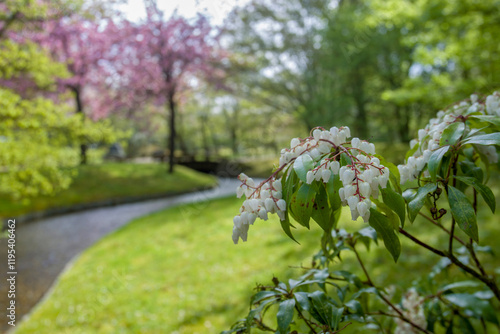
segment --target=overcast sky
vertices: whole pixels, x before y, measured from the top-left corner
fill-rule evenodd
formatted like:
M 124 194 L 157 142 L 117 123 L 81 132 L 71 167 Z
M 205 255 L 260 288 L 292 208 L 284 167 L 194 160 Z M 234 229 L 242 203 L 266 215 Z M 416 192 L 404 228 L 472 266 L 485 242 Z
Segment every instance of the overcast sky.
M 158 0 L 158 4 L 161 10 L 163 10 L 168 18 L 177 8 L 179 14 L 187 18 L 195 17 L 198 12 L 206 15 L 211 20 L 212 24 L 219 25 L 221 24 L 228 13 L 236 6 L 248 2 L 248 0 Z M 128 0 L 128 4 L 119 7 L 127 16 L 128 20 L 137 21 L 145 17 L 145 12 L 143 0 Z

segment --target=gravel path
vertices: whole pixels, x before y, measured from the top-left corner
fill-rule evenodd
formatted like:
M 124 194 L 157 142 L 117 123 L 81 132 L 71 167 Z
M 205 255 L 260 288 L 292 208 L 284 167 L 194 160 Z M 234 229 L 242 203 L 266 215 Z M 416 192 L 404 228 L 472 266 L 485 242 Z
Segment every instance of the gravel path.
M 173 197 L 142 202 L 95 209 L 48 218 L 27 224 L 20 225 L 16 229 L 16 267 L 17 271 L 16 280 L 16 324 L 40 300 L 69 261 L 102 237 L 135 218 L 166 208 L 185 203 L 193 203 L 226 196 L 234 194 L 239 181 L 235 179 L 219 179 L 219 186 L 210 190 Z M 9 302 L 8 296 L 7 271 L 7 238 L 0 238 L 0 269 L 3 274 L 0 286 L 0 297 L 1 321 L 0 332 L 4 332 L 12 327 L 7 324 L 6 309 Z

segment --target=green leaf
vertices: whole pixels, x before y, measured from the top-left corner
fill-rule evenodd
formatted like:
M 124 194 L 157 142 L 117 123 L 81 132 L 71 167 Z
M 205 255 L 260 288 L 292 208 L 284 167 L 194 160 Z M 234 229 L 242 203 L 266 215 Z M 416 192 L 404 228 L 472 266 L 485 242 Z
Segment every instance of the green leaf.
M 392 184 L 397 192 L 401 194 L 402 192 L 401 188 L 400 187 L 400 175 L 399 170 L 396 165 L 386 160 L 383 156 L 376 154 L 374 155 L 380 160 L 381 164 L 389 169 L 390 173 L 390 179 Z
M 496 202 L 495 197 L 491 189 L 485 185 L 479 183 L 477 179 L 472 177 L 456 176 L 455 177 L 456 179 L 474 187 L 478 193 L 480 193 L 483 198 L 492 211 L 492 213 L 494 213 L 496 208 Z
M 392 225 L 389 221 L 387 217 L 380 213 L 371 207 L 370 212 L 370 216 L 369 223 L 376 231 L 378 235 L 382 237 L 384 244 L 386 248 L 390 253 L 393 257 L 393 258 L 396 263 L 401 251 L 401 245 L 400 241 L 395 232 Z
M 295 292 L 294 295 L 295 298 L 300 307 L 305 310 L 308 311 L 310 310 L 310 305 L 308 297 L 308 293 L 304 292 Z
M 495 311 L 489 302 L 478 298 L 473 295 L 466 293 L 457 293 L 455 294 L 451 294 L 443 295 L 443 297 L 451 303 L 461 308 L 467 309 L 471 311 L 475 316 L 479 318 L 481 317 L 488 321 L 498 325 L 499 323 Z
M 444 155 L 449 151 L 450 146 L 445 146 L 440 148 L 433 152 L 429 159 L 428 164 L 428 170 L 430 174 L 431 178 L 432 181 L 436 181 L 437 173 L 441 164 L 442 159 Z
M 449 125 L 444 129 L 439 142 L 440 146 L 449 145 L 455 145 L 463 135 L 465 128 L 465 124 L 462 122 L 454 122 Z
M 476 334 L 476 332 L 474 329 L 474 328 L 468 319 L 462 316 L 460 316 L 459 321 L 461 332 L 464 334 Z
M 328 325 L 330 329 L 335 330 L 337 329 L 339 323 L 344 309 L 342 308 L 337 308 L 328 298 L 323 291 L 316 291 L 308 295 L 310 299 L 312 308 L 311 308 L 310 312 L 313 317 L 321 323 L 325 325 Z
M 500 145 L 500 132 L 495 132 L 495 133 L 479 135 L 467 138 L 467 139 L 463 141 L 463 144 L 476 144 L 488 146 L 491 145 Z
M 282 191 L 283 189 L 282 195 L 284 200 L 288 203 L 290 202 L 290 199 L 294 192 L 296 184 L 300 181 L 294 169 L 291 169 L 289 173 L 290 173 L 285 180 L 285 176 L 282 177 Z M 285 174 L 286 176 L 286 171 Z
M 339 193 L 339 189 L 343 186 L 339 176 L 339 174 L 334 174 L 325 185 L 326 186 L 326 190 L 331 208 L 332 211 L 335 211 L 342 207 L 341 199 L 340 198 Z
M 385 214 L 387 218 L 393 227 L 394 229 L 398 229 L 400 222 L 400 220 L 394 211 L 388 206 L 384 203 L 374 199 L 372 201 L 377 207 L 377 209 Z
M 408 208 L 409 218 L 411 222 L 413 222 L 425 203 L 426 198 L 429 193 L 434 192 L 437 188 L 437 183 L 428 183 L 422 187 L 418 188 L 416 195 L 414 196 L 408 204 Z
M 451 209 L 452 215 L 460 228 L 469 236 L 478 243 L 478 228 L 476 220 L 476 215 L 472 206 L 466 195 L 457 189 L 451 186 L 448 186 L 448 200 Z
M 363 285 L 362 281 L 360 280 L 358 276 L 348 271 L 344 270 L 335 270 L 337 271 L 332 271 L 331 274 L 334 275 L 340 276 L 344 278 L 350 283 L 354 285 L 358 288 L 361 288 Z
M 470 176 L 475 178 L 481 183 L 483 182 L 484 174 L 482 169 L 473 163 L 469 161 L 460 161 L 459 164 L 462 171 L 466 176 Z
M 305 183 L 307 180 L 306 175 L 307 177 L 307 172 L 311 170 L 314 166 L 314 162 L 312 158 L 308 155 L 306 154 L 298 157 L 296 159 L 293 165 L 294 170 L 301 181 Z
M 314 201 L 313 203 L 316 192 L 313 186 L 307 184 L 303 184 L 296 193 L 293 194 L 291 200 L 290 204 L 290 208 L 293 213 L 293 215 L 297 222 L 306 227 L 309 228 L 309 222 L 311 217 Z
M 468 117 L 471 118 L 472 118 L 487 122 L 494 125 L 498 127 L 500 127 L 500 117 L 491 115 L 472 115 Z
M 407 151 L 405 155 L 405 159 L 408 159 L 411 155 L 412 157 L 414 153 L 419 149 L 420 145 L 420 143 L 417 143 L 414 147 Z
M 402 227 L 404 227 L 404 225 L 406 214 L 405 205 L 405 201 L 402 195 L 396 192 L 388 185 L 387 187 L 381 190 L 382 195 L 384 203 L 394 211 L 399 217 Z
M 440 289 L 440 291 L 444 291 L 456 289 L 461 288 L 476 287 L 481 286 L 481 283 L 480 283 L 476 281 L 460 281 L 462 282 L 457 282 L 446 285 Z
M 300 244 L 294 237 L 291 231 L 291 227 L 288 210 L 286 211 L 285 212 L 285 220 L 280 220 L 280 223 L 283 230 L 287 236 L 297 243 Z
M 353 163 L 351 158 L 345 153 L 341 153 L 340 157 L 341 157 L 340 161 L 340 165 L 343 166 L 351 165 Z
M 328 198 L 327 193 L 324 186 L 320 185 L 317 193 L 315 199 L 313 206 L 312 215 L 313 220 L 326 232 L 330 232 L 333 226 L 333 222 L 331 219 L 331 210 L 329 206 Z
M 345 304 L 346 308 L 347 306 L 349 310 L 350 308 L 351 313 L 354 313 L 358 315 L 363 316 L 364 314 L 362 306 L 360 302 L 356 300 L 351 300 L 346 303 Z
M 289 299 L 282 301 L 279 305 L 279 309 L 277 315 L 278 330 L 280 334 L 286 334 L 294 315 L 295 299 Z
M 265 299 L 270 297 L 279 295 L 280 294 L 274 291 L 260 291 L 252 297 L 251 302 L 251 304 L 257 303 Z

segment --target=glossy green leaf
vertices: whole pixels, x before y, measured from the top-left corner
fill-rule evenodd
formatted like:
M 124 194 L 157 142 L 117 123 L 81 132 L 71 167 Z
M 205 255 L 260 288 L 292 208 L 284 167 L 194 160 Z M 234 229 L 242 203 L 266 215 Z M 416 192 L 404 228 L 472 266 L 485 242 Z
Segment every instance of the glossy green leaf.
M 461 333 L 466 334 L 476 334 L 476 332 L 470 321 L 466 318 L 462 316 L 459 317 L 459 321 L 461 332 Z
M 381 164 L 388 168 L 390 172 L 390 178 L 391 182 L 395 189 L 395 191 L 401 194 L 402 192 L 401 188 L 400 187 L 400 175 L 399 170 L 396 165 L 386 160 L 383 156 L 376 154 L 374 155 L 380 160 Z
M 345 153 L 341 153 L 340 157 L 341 157 L 340 161 L 340 165 L 343 166 L 352 165 L 352 161 L 350 157 L 346 154 Z
M 498 127 L 500 127 L 500 117 L 492 115 L 472 115 L 468 117 L 472 118 L 477 119 L 481 121 L 487 122 L 494 125 Z
M 350 312 L 358 315 L 363 316 L 364 314 L 362 306 L 360 302 L 356 300 L 351 300 L 347 302 L 346 301 L 345 305 L 350 311 Z
M 312 316 L 322 324 L 327 325 L 331 330 L 336 330 L 340 321 L 343 312 L 343 308 L 337 308 L 329 298 L 325 294 L 323 291 L 316 291 L 309 294 L 310 301 L 312 306 L 310 312 Z
M 331 214 L 332 212 L 329 205 L 328 196 L 324 186 L 320 185 L 314 201 L 312 212 L 311 216 L 316 223 L 326 232 L 330 232 L 333 226 L 333 222 L 331 218 Z
M 293 194 L 295 190 L 294 188 L 299 181 L 299 179 L 294 169 L 292 168 L 289 173 L 289 174 L 286 178 L 282 176 L 282 195 L 284 200 L 288 203 L 290 202 L 290 199 Z
M 400 222 L 400 220 L 397 214 L 388 206 L 384 203 L 374 199 L 372 201 L 375 205 L 376 203 L 377 209 L 378 209 L 384 213 L 394 229 L 398 229 Z
M 497 133 L 494 133 L 479 135 L 471 137 L 468 138 L 463 141 L 463 144 L 476 144 L 488 146 L 491 145 L 500 145 L 500 132 L 495 132 Z
M 440 148 L 433 152 L 429 159 L 428 164 L 428 170 L 431 177 L 432 181 L 436 181 L 437 175 L 437 173 L 441 164 L 443 157 L 448 151 L 450 147 L 451 146 L 445 146 Z
M 382 195 L 384 203 L 394 211 L 399 217 L 402 227 L 404 227 L 404 225 L 406 214 L 405 205 L 405 201 L 402 195 L 396 192 L 388 185 L 387 187 L 381 190 Z
M 293 319 L 295 303 L 295 299 L 289 299 L 282 301 L 279 305 L 279 309 L 277 314 L 277 318 L 278 330 L 280 334 L 286 334 L 291 322 Z
M 448 202 L 449 202 L 452 214 L 458 226 L 469 236 L 478 243 L 478 228 L 476 219 L 476 215 L 472 206 L 467 196 L 457 189 L 451 186 L 448 186 Z
M 381 236 L 384 242 L 386 248 L 393 257 L 393 258 L 396 263 L 401 251 L 401 244 L 399 239 L 395 232 L 393 227 L 388 218 L 376 210 L 372 208 L 370 210 L 370 215 L 369 224 L 377 231 L 377 235 Z
M 477 166 L 473 163 L 469 161 L 462 161 L 458 163 L 462 171 L 466 176 L 470 176 L 475 178 L 481 183 L 483 182 L 484 176 L 483 170 L 479 167 Z
M 253 296 L 251 302 L 252 304 L 257 303 L 265 299 L 270 297 L 279 295 L 280 294 L 274 291 L 260 291 Z
M 293 165 L 294 170 L 301 181 L 305 183 L 307 179 L 306 176 L 307 176 L 307 172 L 311 170 L 314 166 L 314 162 L 312 158 L 308 155 L 306 154 L 298 157 L 296 159 Z
M 408 204 L 408 209 L 409 219 L 413 222 L 425 203 L 426 198 L 428 194 L 434 192 L 437 188 L 437 184 L 433 183 L 428 183 L 422 187 L 418 188 L 416 195 L 412 198 Z
M 287 236 L 297 243 L 300 244 L 294 237 L 291 231 L 291 227 L 292 225 L 290 224 L 289 213 L 287 209 L 285 212 L 285 218 L 284 220 L 280 220 L 280 223 L 283 230 Z
M 311 310 L 310 309 L 310 305 L 309 301 L 308 294 L 307 292 L 295 292 L 294 295 L 296 301 L 301 308 L 307 311 Z
M 462 122 L 455 122 L 450 124 L 444 129 L 439 142 L 440 146 L 449 145 L 455 145 L 460 139 L 464 133 L 465 128 L 465 124 Z
M 457 282 L 449 284 L 446 285 L 439 289 L 440 291 L 444 291 L 456 289 L 463 288 L 477 287 L 482 285 L 480 282 L 476 281 L 460 281 L 462 282 Z
M 298 191 L 292 195 L 290 204 L 290 208 L 294 215 L 298 223 L 308 228 L 309 228 L 309 223 L 312 213 L 313 205 L 316 192 L 313 186 L 306 184 L 302 184 Z
M 334 174 L 325 185 L 326 187 L 326 192 L 327 192 L 330 205 L 332 211 L 334 211 L 342 207 L 341 199 L 340 198 L 339 193 L 339 189 L 343 186 L 339 176 L 339 174 Z
M 477 179 L 472 177 L 456 176 L 455 177 L 456 179 L 461 181 L 469 185 L 474 187 L 479 194 L 481 194 L 481 195 L 494 214 L 496 207 L 496 202 L 495 197 L 491 189 L 485 185 L 479 183 Z
M 469 309 L 476 317 L 481 317 L 488 321 L 498 325 L 499 323 L 494 309 L 488 301 L 482 300 L 478 298 L 473 295 L 466 293 L 458 293 L 452 294 L 443 295 L 443 298 L 449 302 L 461 308 Z

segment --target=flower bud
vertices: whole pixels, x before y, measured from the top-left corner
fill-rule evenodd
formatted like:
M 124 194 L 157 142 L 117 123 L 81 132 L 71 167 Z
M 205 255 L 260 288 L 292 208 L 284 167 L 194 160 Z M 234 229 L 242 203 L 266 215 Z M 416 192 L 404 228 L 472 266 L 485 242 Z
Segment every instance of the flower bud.
M 277 214 L 281 221 L 284 221 L 285 219 L 285 212 L 283 211 L 277 211 Z
M 359 198 L 356 196 L 349 196 L 351 197 L 347 198 L 347 202 L 351 211 L 353 211 L 357 210 L 357 205 L 359 202 Z
M 341 177 L 342 177 L 342 182 L 344 186 L 345 186 L 352 183 L 354 179 L 355 175 L 355 173 L 352 169 L 348 168 L 347 168 Z
M 319 129 L 315 129 L 313 132 L 313 136 L 316 141 L 319 141 L 321 136 L 321 130 Z
M 241 222 L 241 218 L 238 214 L 238 216 L 235 216 L 233 219 L 234 226 L 239 229 L 240 228 L 242 224 Z
M 360 139 L 356 137 L 354 138 L 352 138 L 351 142 L 351 146 L 354 148 L 358 148 L 360 144 Z
M 294 148 L 298 145 L 300 144 L 300 140 L 297 138 L 293 138 L 290 143 L 290 147 L 293 149 Z
M 360 216 L 364 216 L 368 210 L 369 209 L 367 203 L 364 201 L 357 203 L 357 210 Z
M 367 182 L 359 182 L 358 187 L 359 185 L 359 190 L 362 197 L 369 198 L 370 196 L 371 191 L 371 187 L 369 183 Z M 362 215 L 361 212 L 360 215 Z
M 275 206 L 273 199 L 269 198 L 266 198 L 264 202 L 264 207 L 265 205 L 266 210 L 272 213 L 274 212 Z
M 269 220 L 268 219 L 268 212 L 263 208 L 261 208 L 258 213 L 259 218 L 265 221 Z
M 286 209 L 286 204 L 285 200 L 281 199 L 279 200 L 278 200 L 276 204 L 278 208 L 282 211 L 285 211 Z
M 272 186 L 274 187 L 276 191 L 282 191 L 282 186 L 281 179 L 279 179 L 272 182 Z
M 333 174 L 338 174 L 339 172 L 340 167 L 340 163 L 337 161 L 335 160 L 330 163 L 330 167 L 332 171 Z
M 237 187 L 236 192 L 237 198 L 241 198 L 244 193 L 244 189 L 243 189 L 242 185 L 241 185 Z
M 329 180 L 331 175 L 331 171 L 326 169 L 321 172 L 321 176 L 323 180 L 324 183 L 327 183 Z
M 311 184 L 313 181 L 315 177 L 312 171 L 308 171 L 306 175 L 306 182 L 307 184 Z

